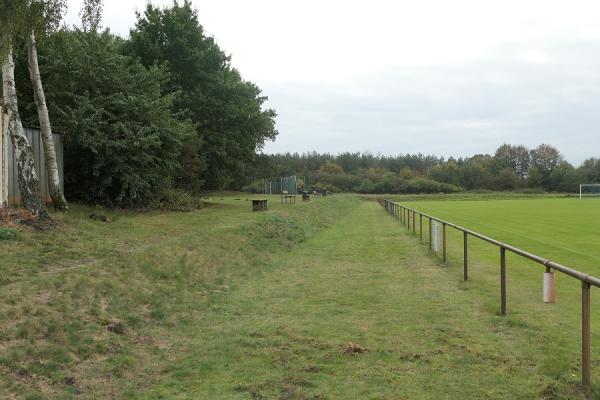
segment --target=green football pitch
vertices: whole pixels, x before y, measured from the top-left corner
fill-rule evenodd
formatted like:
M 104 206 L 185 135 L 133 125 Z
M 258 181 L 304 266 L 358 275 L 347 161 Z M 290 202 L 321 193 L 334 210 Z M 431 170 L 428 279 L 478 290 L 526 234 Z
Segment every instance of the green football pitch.
M 600 276 L 600 199 L 548 198 L 549 199 L 462 201 L 427 201 L 402 203 L 407 206 L 473 230 L 541 256 L 593 275 Z M 489 245 L 490 250 L 497 250 Z

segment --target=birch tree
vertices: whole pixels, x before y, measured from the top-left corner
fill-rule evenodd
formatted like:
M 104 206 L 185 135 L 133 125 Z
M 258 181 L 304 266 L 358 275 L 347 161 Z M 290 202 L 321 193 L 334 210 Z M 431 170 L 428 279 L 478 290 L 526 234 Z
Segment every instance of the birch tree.
M 67 210 L 68 206 L 61 186 L 57 160 L 50 120 L 38 62 L 36 31 L 44 34 L 57 29 L 65 9 L 65 0 L 28 0 L 28 17 L 22 30 L 29 28 L 27 44 L 29 70 L 38 116 L 43 146 L 49 193 L 56 210 Z
M 42 222 L 50 219 L 49 215 L 40 193 L 40 182 L 35 167 L 33 152 L 24 132 L 18 108 L 18 105 L 14 74 L 14 64 L 11 50 L 9 51 L 4 62 L 2 67 L 3 87 L 3 96 L 5 100 L 5 105 L 7 113 L 8 125 L 8 134 L 13 146 L 14 152 L 14 156 L 17 166 L 18 183 L 21 194 L 23 205 L 28 210 Z
M 0 4 L 2 8 L 0 15 L 0 60 L 2 60 L 2 72 L 3 94 L 8 123 L 8 135 L 13 145 L 15 159 L 17 167 L 17 179 L 21 195 L 23 206 L 27 209 L 42 222 L 50 219 L 49 215 L 40 193 L 40 183 L 35 167 L 33 152 L 24 131 L 19 113 L 14 73 L 14 63 L 12 55 L 12 45 L 21 27 L 25 26 L 27 19 L 27 4 L 24 0 L 18 1 L 12 0 L 2 0 Z
M 102 16 L 103 6 L 103 0 L 84 0 L 82 7 L 79 14 L 81 18 L 82 26 L 84 32 L 96 32 L 100 28 L 100 24 Z
M 28 43 L 28 60 L 30 76 L 34 93 L 41 133 L 43 146 L 49 193 L 56 210 L 68 210 L 68 205 L 61 187 L 57 160 L 50 120 L 41 78 L 38 62 L 36 39 L 34 30 L 32 31 Z

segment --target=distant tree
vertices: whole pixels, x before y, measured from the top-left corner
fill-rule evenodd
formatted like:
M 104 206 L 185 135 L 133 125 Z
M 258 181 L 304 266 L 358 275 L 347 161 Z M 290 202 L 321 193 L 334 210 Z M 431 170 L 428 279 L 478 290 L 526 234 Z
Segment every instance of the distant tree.
M 476 161 L 473 161 L 466 164 L 461 170 L 461 178 L 460 182 L 463 187 L 467 189 L 488 188 L 490 187 L 491 177 L 490 173 L 481 163 Z
M 524 146 L 516 146 L 508 144 L 504 144 L 497 149 L 493 158 L 492 169 L 492 173 L 497 174 L 504 169 L 509 168 L 518 176 L 523 180 L 527 177 L 527 175 L 531 161 L 531 155 L 529 150 Z
M 513 168 L 508 167 L 503 169 L 498 172 L 493 180 L 494 184 L 492 188 L 496 190 L 513 190 L 517 188 L 522 185 L 522 181 L 520 177 L 515 174 Z
M 600 183 L 600 158 L 590 158 L 585 160 L 582 164 L 579 169 L 580 179 L 583 180 L 579 183 Z
M 574 192 L 578 189 L 578 184 L 577 173 L 574 167 L 569 163 L 565 161 L 562 161 L 553 168 L 549 178 L 548 189 L 553 191 L 568 192 Z
M 410 180 L 414 178 L 415 176 L 414 172 L 413 171 L 410 167 L 403 167 L 399 172 L 399 174 L 402 178 L 406 180 Z
M 428 171 L 428 177 L 436 181 L 455 185 L 459 185 L 461 181 L 461 173 L 460 168 L 456 162 L 452 161 L 445 164 L 437 165 L 432 168 Z
M 527 180 L 527 186 L 531 188 L 542 188 L 542 187 L 544 183 L 544 178 L 542 173 L 537 165 L 533 165 L 529 170 Z
M 542 183 L 546 188 L 549 184 L 549 180 L 553 169 L 563 161 L 562 157 L 559 151 L 551 145 L 546 144 L 542 144 L 530 151 L 531 157 L 531 165 L 536 167 L 542 178 Z
M 353 191 L 360 193 L 374 193 L 375 191 L 375 187 L 374 183 L 370 180 L 369 179 L 365 179 L 360 182 L 360 184 L 355 187 Z
M 319 168 L 319 172 L 323 174 L 333 175 L 337 175 L 345 173 L 344 172 L 343 168 L 335 163 L 330 161 L 327 161 Z

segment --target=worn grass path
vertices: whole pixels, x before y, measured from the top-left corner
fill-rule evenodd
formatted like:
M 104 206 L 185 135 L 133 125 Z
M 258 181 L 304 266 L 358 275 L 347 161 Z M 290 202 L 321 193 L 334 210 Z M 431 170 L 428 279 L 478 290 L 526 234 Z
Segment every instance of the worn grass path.
M 577 377 L 552 376 L 545 367 L 544 343 L 536 339 L 538 330 L 515 319 L 496 316 L 481 290 L 475 291 L 461 281 L 457 267 L 443 267 L 425 255 L 426 251 L 374 202 L 363 201 L 354 211 L 308 241 L 274 259 L 265 272 L 250 278 L 223 302 L 191 326 L 186 354 L 175 364 L 165 369 L 165 376 L 157 386 L 138 394 L 138 398 L 233 399 L 481 399 L 581 398 L 576 385 Z M 350 341 L 367 349 L 364 353 L 351 355 L 342 353 L 342 347 Z M 577 372 L 576 357 L 568 374 Z

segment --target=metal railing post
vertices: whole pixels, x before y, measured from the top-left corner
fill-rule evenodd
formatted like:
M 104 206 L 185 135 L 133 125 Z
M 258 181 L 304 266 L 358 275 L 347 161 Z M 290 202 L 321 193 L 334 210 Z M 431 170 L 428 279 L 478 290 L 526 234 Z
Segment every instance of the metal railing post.
M 590 349 L 591 345 L 590 330 L 590 284 L 587 282 L 581 281 L 582 293 L 582 384 L 585 386 L 589 386 L 590 382 L 591 365 L 591 354 Z
M 442 257 L 444 264 L 447 260 L 446 241 L 446 225 L 447 224 L 443 223 L 443 259 Z
M 506 304 L 506 251 L 504 247 L 500 247 L 500 263 L 501 269 L 500 273 L 501 295 L 501 315 L 507 315 Z
M 464 244 L 463 255 L 464 260 L 463 265 L 463 275 L 464 281 L 468 281 L 468 236 L 467 232 L 463 232 L 463 240 Z
M 429 249 L 431 252 L 432 248 L 432 219 L 430 216 L 429 221 L 428 227 L 429 235 Z

